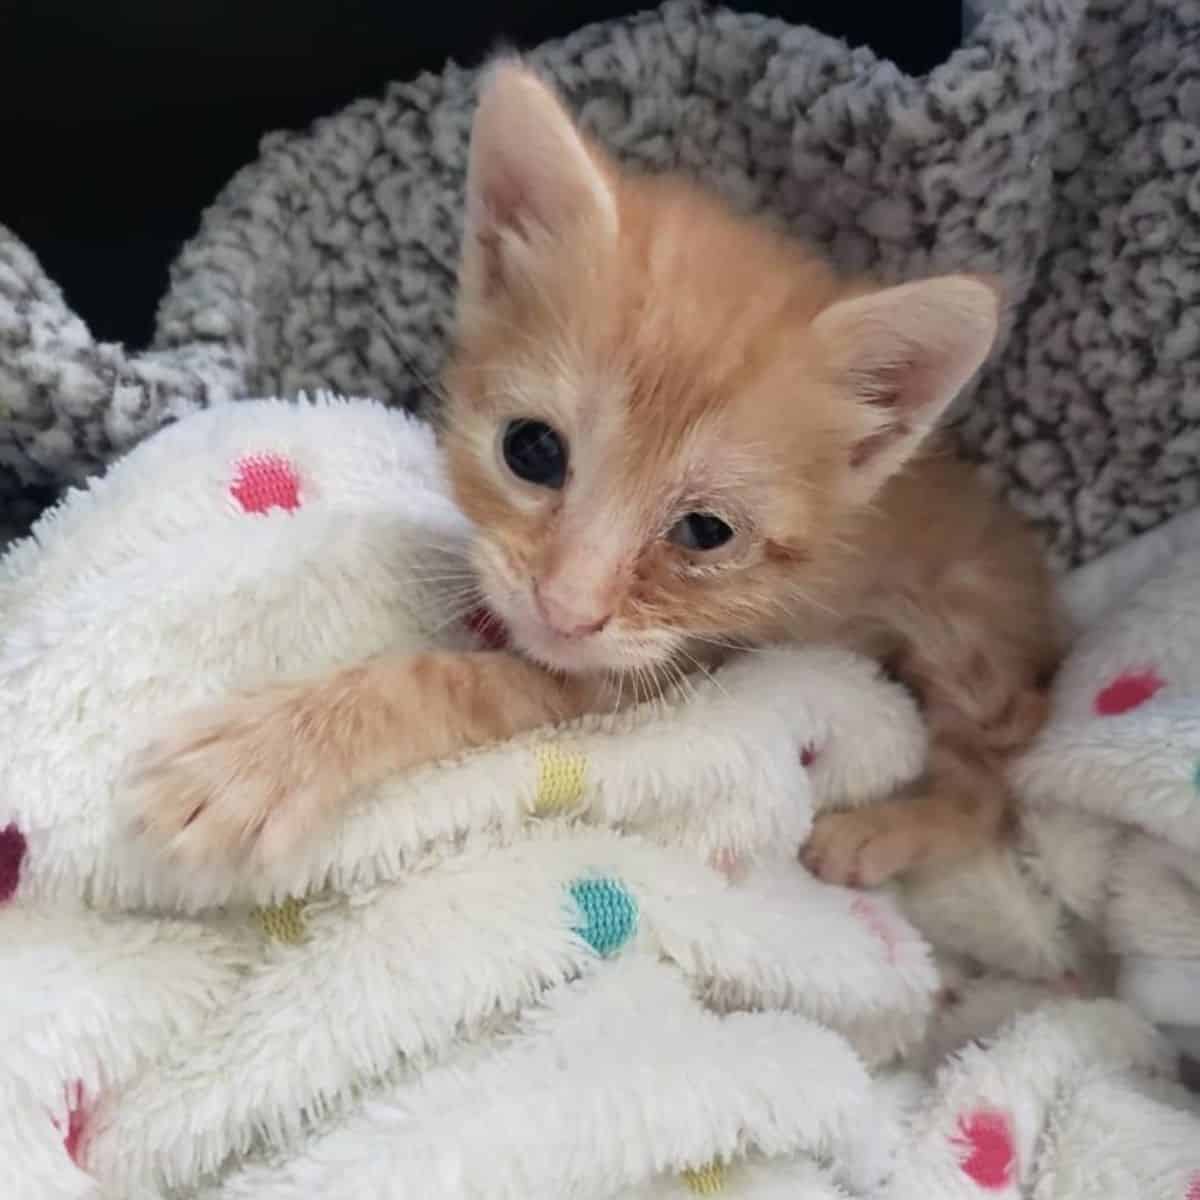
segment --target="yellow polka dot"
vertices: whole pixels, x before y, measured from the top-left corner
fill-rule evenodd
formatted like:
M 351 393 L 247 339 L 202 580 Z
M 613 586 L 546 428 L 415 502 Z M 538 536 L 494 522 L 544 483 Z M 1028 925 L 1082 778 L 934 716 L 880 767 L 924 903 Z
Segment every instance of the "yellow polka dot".
M 691 1193 L 698 1195 L 715 1195 L 724 1189 L 727 1178 L 727 1168 L 717 1159 L 702 1167 L 683 1171 L 682 1176 L 683 1182 Z
M 307 936 L 304 901 L 291 896 L 278 904 L 269 907 L 255 909 L 253 915 L 255 921 L 263 933 L 274 940 L 293 945 L 303 942 Z
M 534 804 L 534 811 L 540 815 L 547 815 L 564 812 L 578 805 L 583 796 L 586 775 L 587 761 L 583 754 L 573 751 L 566 751 L 555 745 L 547 745 L 538 749 L 536 756 L 538 774 Z

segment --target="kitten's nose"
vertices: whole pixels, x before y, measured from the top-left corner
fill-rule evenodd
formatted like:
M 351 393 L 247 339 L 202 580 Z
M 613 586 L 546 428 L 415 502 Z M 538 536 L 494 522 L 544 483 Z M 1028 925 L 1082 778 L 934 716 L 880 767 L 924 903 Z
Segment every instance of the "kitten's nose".
M 601 612 L 594 608 L 589 610 L 578 602 L 578 598 L 560 595 L 555 587 L 538 582 L 534 588 L 535 603 L 541 618 L 552 630 L 561 636 L 571 638 L 580 638 L 600 632 L 608 623 L 612 615 L 611 611 Z

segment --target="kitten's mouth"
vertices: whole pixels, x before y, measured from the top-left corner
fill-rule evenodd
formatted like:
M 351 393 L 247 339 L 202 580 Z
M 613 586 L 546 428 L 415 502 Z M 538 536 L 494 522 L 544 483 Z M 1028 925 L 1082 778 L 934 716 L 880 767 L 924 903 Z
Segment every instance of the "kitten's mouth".
M 487 649 L 500 650 L 509 648 L 510 642 L 507 628 L 497 615 L 487 607 L 480 606 L 470 611 L 465 620 L 465 624 Z
M 580 637 L 567 637 L 557 632 L 542 620 L 530 595 L 517 584 L 515 571 L 488 547 L 479 547 L 475 560 L 481 603 L 467 615 L 465 622 L 482 646 L 491 649 L 508 649 L 550 670 L 572 674 L 626 671 L 655 666 L 668 656 L 661 647 L 639 644 L 611 627 L 601 632 Z
M 619 669 L 620 661 L 610 641 L 601 637 L 567 638 L 546 627 L 536 616 L 523 612 L 519 608 L 501 613 L 499 605 L 480 605 L 467 616 L 466 625 L 487 649 L 509 649 L 551 670 L 562 671 L 572 674 Z
M 468 614 L 464 622 L 484 648 L 491 650 L 513 649 L 553 669 L 578 670 L 583 668 L 574 661 L 578 641 L 564 639 L 548 631 L 523 630 L 525 636 L 514 638 L 508 625 L 492 608 L 480 605 Z M 573 661 L 562 661 L 569 658 Z
M 611 666 L 611 653 L 597 637 L 568 638 L 556 633 L 535 618 L 512 623 L 510 627 L 510 645 L 529 658 L 551 669 L 577 673 L 594 670 L 608 670 Z

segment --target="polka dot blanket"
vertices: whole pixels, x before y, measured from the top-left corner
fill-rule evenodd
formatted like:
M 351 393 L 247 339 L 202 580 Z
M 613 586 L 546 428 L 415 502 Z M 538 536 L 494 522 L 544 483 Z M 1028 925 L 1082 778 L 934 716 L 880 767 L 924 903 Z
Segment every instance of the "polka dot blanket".
M 795 858 L 816 809 L 881 797 L 922 769 L 923 728 L 907 697 L 866 662 L 832 648 L 770 649 L 732 663 L 686 698 L 553 730 L 387 781 L 305 854 L 261 874 L 180 875 L 129 837 L 114 785 L 127 754 L 185 707 L 267 679 L 317 671 L 388 648 L 482 646 L 493 631 L 454 614 L 438 581 L 465 541 L 428 427 L 381 405 L 323 399 L 310 403 L 250 402 L 191 416 L 159 433 L 47 515 L 0 564 L 0 704 L 9 738 L 0 783 L 0 1194 L 32 1200 L 305 1200 L 330 1196 L 520 1200 L 670 1196 L 912 1198 L 1034 1194 L 1192 1198 L 1200 1187 L 1200 1124 L 1175 1081 L 1175 1050 L 1132 1006 L 1063 997 L 959 1032 L 983 1040 L 937 1063 L 930 1049 L 957 1019 L 931 949 L 892 897 L 829 887 L 806 875 Z M 1104 668 L 1163 679 L 1157 704 L 1184 678 L 1171 658 L 1133 653 Z
M 1112 987 L 1166 1030 L 1189 1055 L 1200 1059 L 1200 515 L 1193 512 L 1079 572 L 1066 584 L 1065 597 L 1079 633 L 1054 687 L 1050 721 L 1039 740 L 1014 768 L 1014 783 L 1024 802 L 1019 848 L 909 888 L 906 909 L 940 946 L 965 957 L 969 973 L 983 966 L 1007 973 L 1008 982 L 1069 979 L 1080 988 Z M 966 991 L 982 1001 L 997 981 L 968 981 Z
M 1042 529 L 1059 564 L 1086 562 L 1200 501 L 1200 0 L 993 0 L 963 46 L 925 78 L 906 77 L 892 64 L 806 29 L 689 0 L 672 0 L 635 18 L 590 27 L 535 52 L 535 64 L 558 83 L 587 128 L 627 162 L 681 168 L 824 246 L 843 267 L 896 278 L 964 268 L 994 272 L 1008 289 L 1012 319 L 994 360 L 960 410 L 963 441 Z M 0 227 L 0 498 L 15 524 L 53 488 L 81 479 L 169 420 L 198 407 L 259 395 L 330 389 L 425 411 L 444 355 L 458 253 L 462 183 L 477 73 L 452 66 L 360 101 L 301 133 L 272 135 L 216 200 L 174 265 L 149 349 L 97 343 L 25 246 Z

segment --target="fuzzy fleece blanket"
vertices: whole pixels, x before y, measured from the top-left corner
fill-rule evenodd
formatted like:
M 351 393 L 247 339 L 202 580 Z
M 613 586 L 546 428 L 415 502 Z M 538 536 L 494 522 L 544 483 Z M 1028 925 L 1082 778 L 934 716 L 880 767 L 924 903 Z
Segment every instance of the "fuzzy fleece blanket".
M 906 78 L 893 65 L 805 29 L 684 0 L 670 0 L 655 12 L 583 30 L 532 56 L 582 112 L 584 124 L 625 160 L 689 171 L 828 247 L 840 264 L 893 277 L 967 268 L 995 272 L 1010 290 L 1014 321 L 973 399 L 963 399 L 962 434 L 1023 509 L 1042 524 L 1057 562 L 1081 562 L 1200 502 L 1200 44 L 1200 0 L 1006 0 L 995 4 L 961 49 L 925 79 Z M 258 160 L 229 183 L 174 266 L 153 345 L 144 351 L 96 343 L 24 246 L 0 228 L 0 493 L 15 521 L 45 488 L 82 478 L 172 417 L 228 399 L 329 388 L 423 411 L 443 357 L 457 260 L 463 174 L 476 73 L 451 67 L 350 106 L 306 133 L 269 136 Z
M 1200 1061 L 1200 512 L 1193 512 L 1076 574 L 1064 591 L 1079 634 L 1054 687 L 1050 720 L 1039 740 L 1014 768 L 1014 783 L 1024 802 L 1019 848 L 907 888 L 906 906 L 922 929 L 938 943 L 993 971 L 983 982 L 968 982 L 968 991 L 996 986 L 995 970 L 1008 974 L 1009 983 L 1074 977 L 1090 988 L 1113 986 Z
M 181 876 L 130 838 L 114 783 L 127 754 L 185 707 L 272 678 L 318 671 L 389 647 L 472 646 L 475 633 L 451 622 L 437 580 L 466 533 L 448 499 L 428 427 L 369 402 L 311 404 L 248 403 L 194 416 L 160 433 L 52 512 L 0 564 L 0 712 L 7 739 L 0 788 L 0 1195 L 25 1200 L 305 1200 L 329 1196 L 543 1200 L 704 1196 L 903 1200 L 988 1194 L 1188 1200 L 1200 1191 L 1200 1120 L 1174 1081 L 1176 1055 L 1144 1019 L 1115 1002 L 1055 1001 L 924 1074 L 903 1067 L 926 1056 L 941 984 L 928 947 L 891 899 L 819 884 L 795 860 L 817 807 L 868 802 L 920 772 L 923 728 L 907 697 L 867 662 L 829 648 L 767 650 L 730 664 L 693 696 L 536 735 L 397 778 L 372 792 L 306 855 L 258 875 Z

